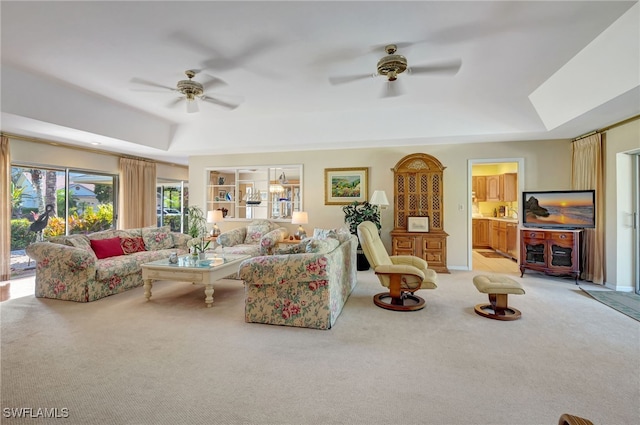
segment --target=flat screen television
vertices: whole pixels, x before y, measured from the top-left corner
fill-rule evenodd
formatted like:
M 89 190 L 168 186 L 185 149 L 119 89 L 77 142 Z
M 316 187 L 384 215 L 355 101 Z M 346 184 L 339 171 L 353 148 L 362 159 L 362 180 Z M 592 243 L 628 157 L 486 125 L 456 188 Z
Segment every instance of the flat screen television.
M 528 227 L 570 229 L 595 228 L 595 190 L 570 190 L 568 191 L 524 191 L 522 197 L 523 208 L 522 225 Z

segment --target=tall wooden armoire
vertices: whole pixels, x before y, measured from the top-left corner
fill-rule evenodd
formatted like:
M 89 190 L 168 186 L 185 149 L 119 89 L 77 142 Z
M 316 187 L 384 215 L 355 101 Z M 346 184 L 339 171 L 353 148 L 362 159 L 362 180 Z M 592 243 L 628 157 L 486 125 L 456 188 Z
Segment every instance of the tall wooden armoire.
M 429 268 L 441 273 L 448 273 L 446 239 L 448 235 L 444 230 L 443 173 L 445 167 L 433 156 L 422 153 L 414 153 L 406 156 L 400 160 L 392 170 L 394 174 L 394 228 L 391 232 L 392 244 L 392 255 L 412 255 L 422 258 L 428 262 Z M 419 217 L 428 217 L 428 231 L 411 231 L 408 227 L 410 217 L 418 217 L 418 223 L 424 221 Z

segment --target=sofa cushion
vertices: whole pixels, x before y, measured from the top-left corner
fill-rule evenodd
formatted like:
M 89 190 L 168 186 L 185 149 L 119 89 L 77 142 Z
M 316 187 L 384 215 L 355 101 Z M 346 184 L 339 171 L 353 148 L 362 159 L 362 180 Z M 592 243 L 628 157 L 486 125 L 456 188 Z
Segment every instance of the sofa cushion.
M 89 239 L 84 235 L 79 234 L 77 235 L 71 235 L 66 237 L 65 244 L 71 246 L 93 252 Z
M 124 255 L 119 236 L 113 238 L 92 240 L 90 241 L 91 247 L 95 253 L 95 254 L 98 259 L 102 259 L 117 256 Z
M 342 228 L 328 229 L 314 228 L 313 238 L 318 239 L 322 239 L 333 238 L 337 239 L 341 243 L 347 241 L 351 235 L 348 229 L 344 227 L 340 227 Z
M 145 245 L 144 241 L 142 237 L 126 237 L 121 239 L 121 244 L 124 254 L 131 254 L 137 252 L 145 251 Z
M 259 242 L 263 235 L 264 235 L 270 231 L 270 226 L 267 224 L 252 224 L 247 226 L 247 231 L 244 243 L 247 244 L 255 244 Z
M 154 251 L 164 249 L 169 249 L 174 247 L 174 241 L 170 231 L 165 228 L 159 228 L 142 228 L 142 237 L 147 251 Z
M 306 247 L 306 253 L 315 253 L 322 254 L 327 253 L 332 251 L 339 246 L 339 242 L 336 238 L 318 239 L 312 238 L 307 241 Z
M 308 245 L 308 240 L 301 242 L 297 244 L 289 244 L 281 248 L 278 248 L 275 253 L 278 255 L 297 254 L 306 253 L 307 243 Z
M 108 239 L 116 237 L 119 237 L 121 231 L 114 229 L 109 229 L 105 230 L 91 233 L 87 235 L 88 239 L 91 240 L 97 240 Z

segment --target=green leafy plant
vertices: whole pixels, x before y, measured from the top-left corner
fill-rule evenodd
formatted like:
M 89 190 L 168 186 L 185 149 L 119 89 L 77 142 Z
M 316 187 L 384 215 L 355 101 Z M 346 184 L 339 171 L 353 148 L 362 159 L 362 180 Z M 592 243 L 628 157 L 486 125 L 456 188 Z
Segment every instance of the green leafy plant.
M 194 254 L 204 253 L 208 248 L 210 244 L 210 241 L 204 239 L 204 237 L 198 237 L 190 240 L 187 244 L 189 247 L 193 248 Z
M 194 249 L 195 253 L 200 253 L 205 251 L 210 246 L 210 241 L 206 241 L 205 238 L 207 234 L 207 221 L 203 210 L 197 206 L 191 206 L 187 208 L 188 225 L 187 232 L 193 239 L 187 244 Z
M 187 208 L 187 224 L 187 233 L 194 238 L 200 237 L 205 235 L 207 231 L 206 227 L 207 223 L 205 215 L 203 211 L 200 207 L 196 206 L 191 206 Z
M 380 232 L 381 227 L 380 218 L 378 207 L 367 202 L 360 203 L 356 201 L 354 203 L 344 206 L 343 209 L 345 216 L 344 222 L 349 226 L 350 233 L 357 236 L 357 226 L 364 221 L 370 221 L 374 223 Z

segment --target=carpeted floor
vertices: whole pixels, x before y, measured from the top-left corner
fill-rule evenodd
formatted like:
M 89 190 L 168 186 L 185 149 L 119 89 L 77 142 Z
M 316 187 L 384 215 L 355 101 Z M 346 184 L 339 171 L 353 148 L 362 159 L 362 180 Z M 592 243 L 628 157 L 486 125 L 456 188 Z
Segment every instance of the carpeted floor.
M 143 287 L 90 303 L 79 303 L 24 297 L 0 303 L 1 405 L 4 409 L 49 408 L 68 413 L 68 419 L 2 418 L 2 424 L 157 425 L 241 424 L 448 425 L 555 425 L 563 412 L 583 417 L 599 425 L 637 424 L 640 374 L 637 362 L 640 349 L 640 323 L 590 298 L 570 281 L 532 273 L 520 278 L 518 273 L 508 274 L 523 284 L 527 294 L 509 297 L 509 303 L 523 312 L 521 319 L 510 323 L 487 319 L 474 314 L 473 306 L 488 299 L 472 285 L 473 272 L 454 271 L 439 275 L 438 289 L 418 291 L 428 304 L 424 310 L 404 313 L 376 308 L 371 298 L 382 289 L 373 271 L 358 272 L 358 283 L 332 329 L 326 331 L 244 323 L 244 289 L 240 281 L 224 280 L 216 283 L 213 308 L 204 307 L 202 286 L 173 282 L 155 282 L 152 301 L 145 302 Z
M 596 300 L 630 317 L 636 320 L 640 321 L 640 295 L 628 292 L 623 292 L 604 290 L 588 290 L 581 287 L 584 292 L 588 294 Z

